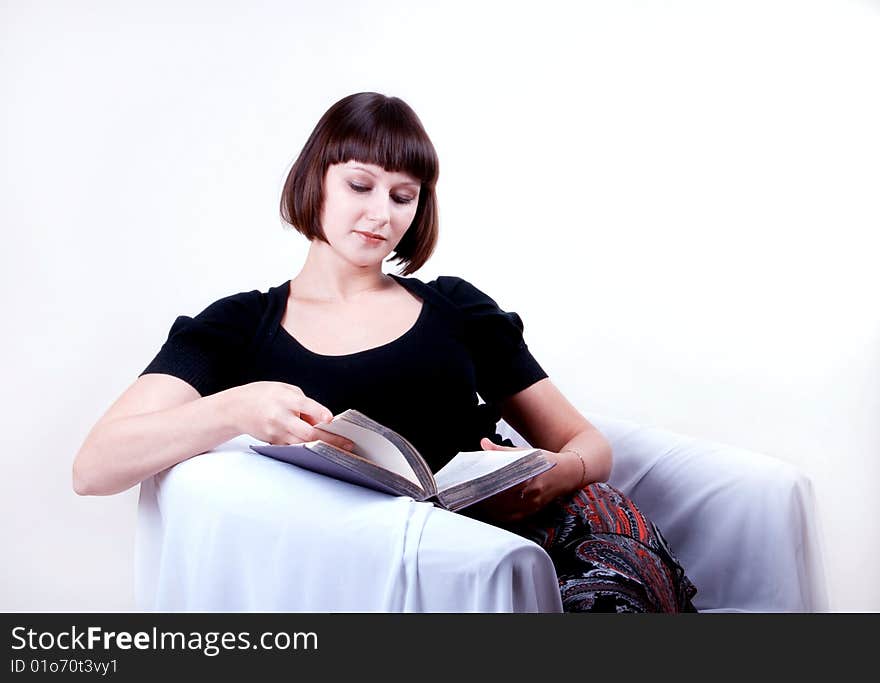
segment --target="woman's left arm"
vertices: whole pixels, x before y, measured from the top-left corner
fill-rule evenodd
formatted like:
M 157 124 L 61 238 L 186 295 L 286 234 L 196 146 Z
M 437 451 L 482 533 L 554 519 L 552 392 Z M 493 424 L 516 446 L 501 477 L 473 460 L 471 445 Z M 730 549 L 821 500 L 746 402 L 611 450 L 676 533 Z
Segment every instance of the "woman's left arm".
M 556 466 L 519 486 L 489 499 L 486 506 L 492 517 L 509 521 L 515 521 L 534 513 L 556 498 L 570 493 L 590 483 L 608 481 L 612 466 L 612 451 L 608 441 L 565 397 L 549 378 L 545 378 L 501 402 L 502 418 L 534 447 L 543 449 Z M 484 448 L 495 450 L 507 449 L 484 439 L 482 443 Z
M 583 485 L 599 481 L 607 481 L 612 469 L 612 454 L 609 442 L 566 398 L 549 378 L 545 378 L 505 400 L 500 405 L 503 419 L 533 446 L 554 453 L 561 453 L 567 449 L 575 449 L 583 458 L 586 474 Z M 582 475 L 582 468 L 576 453 L 564 452 L 569 461 L 577 465 L 576 476 L 572 476 L 571 490 L 578 488 Z

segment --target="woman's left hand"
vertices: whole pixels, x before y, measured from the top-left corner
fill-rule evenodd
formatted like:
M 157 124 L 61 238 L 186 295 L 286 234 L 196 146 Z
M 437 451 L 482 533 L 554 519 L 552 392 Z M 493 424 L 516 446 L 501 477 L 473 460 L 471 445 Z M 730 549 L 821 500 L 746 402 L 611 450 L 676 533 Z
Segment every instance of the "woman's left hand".
M 519 521 L 534 514 L 556 498 L 572 491 L 572 464 L 570 454 L 562 454 L 544 450 L 544 455 L 550 462 L 557 463 L 553 468 L 518 485 L 495 495 L 474 506 L 483 516 L 493 521 L 510 523 Z M 498 445 L 487 438 L 483 438 L 480 445 L 484 450 L 507 451 L 524 449 Z

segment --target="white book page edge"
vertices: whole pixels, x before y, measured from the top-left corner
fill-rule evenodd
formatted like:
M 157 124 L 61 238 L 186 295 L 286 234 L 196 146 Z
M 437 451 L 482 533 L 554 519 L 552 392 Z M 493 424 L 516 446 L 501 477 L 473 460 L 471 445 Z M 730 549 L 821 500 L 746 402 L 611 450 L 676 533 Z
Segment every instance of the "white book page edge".
M 528 454 L 541 449 L 519 449 L 515 451 L 485 451 L 461 452 L 435 474 L 438 491 L 442 491 L 451 486 L 480 477 L 495 471 L 518 460 Z
M 413 482 L 421 488 L 421 484 L 404 456 L 388 439 L 370 430 L 343 420 L 333 422 L 321 423 L 315 426 L 320 429 L 352 440 L 356 445 L 354 453 Z

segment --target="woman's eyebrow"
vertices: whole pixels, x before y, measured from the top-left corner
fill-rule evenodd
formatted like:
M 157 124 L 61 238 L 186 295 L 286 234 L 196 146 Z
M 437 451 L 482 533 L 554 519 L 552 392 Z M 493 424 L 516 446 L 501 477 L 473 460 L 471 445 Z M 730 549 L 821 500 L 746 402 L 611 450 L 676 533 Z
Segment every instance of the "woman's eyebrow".
M 359 170 L 365 172 L 374 177 L 377 175 L 371 171 L 363 166 L 354 165 L 349 167 L 353 170 Z M 419 189 L 421 185 L 417 182 L 413 181 L 404 181 L 395 184 L 404 185 L 408 185 Z

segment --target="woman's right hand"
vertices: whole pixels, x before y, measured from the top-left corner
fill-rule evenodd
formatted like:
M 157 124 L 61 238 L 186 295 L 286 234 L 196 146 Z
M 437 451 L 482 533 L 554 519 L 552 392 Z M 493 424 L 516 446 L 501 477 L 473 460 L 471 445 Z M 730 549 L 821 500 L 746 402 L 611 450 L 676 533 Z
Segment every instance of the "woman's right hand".
M 332 412 L 319 403 L 306 396 L 299 387 L 281 382 L 269 381 L 257 381 L 229 389 L 233 397 L 235 416 L 242 432 L 273 445 L 286 445 L 321 440 L 349 451 L 353 450 L 354 444 L 345 438 L 317 428 L 313 425 L 332 420 Z

